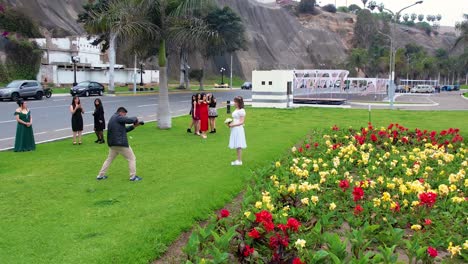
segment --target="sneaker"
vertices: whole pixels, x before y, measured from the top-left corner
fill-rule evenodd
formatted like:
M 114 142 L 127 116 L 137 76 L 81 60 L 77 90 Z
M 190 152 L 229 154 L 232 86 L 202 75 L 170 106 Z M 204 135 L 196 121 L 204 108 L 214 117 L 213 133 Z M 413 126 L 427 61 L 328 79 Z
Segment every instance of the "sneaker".
M 142 179 L 142 178 L 138 176 L 134 176 L 130 178 L 130 181 L 141 181 Z
M 241 166 L 242 165 L 242 161 L 234 160 L 236 161 L 231 162 L 231 165 L 234 166 Z
M 95 179 L 100 180 L 104 180 L 108 178 L 108 176 L 104 176 L 106 175 L 102 176 L 99 176 Z

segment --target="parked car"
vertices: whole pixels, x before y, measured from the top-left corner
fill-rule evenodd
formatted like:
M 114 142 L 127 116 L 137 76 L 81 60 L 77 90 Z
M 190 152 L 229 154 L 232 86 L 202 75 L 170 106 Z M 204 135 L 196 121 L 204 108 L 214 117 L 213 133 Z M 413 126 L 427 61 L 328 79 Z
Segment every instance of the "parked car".
M 418 85 L 414 87 L 411 90 L 412 93 L 434 93 L 435 91 L 434 87 L 430 85 Z
M 96 82 L 90 81 L 84 81 L 86 82 L 81 82 L 79 83 L 75 86 L 70 89 L 70 94 L 73 96 L 77 95 L 80 96 L 89 96 L 93 94 L 96 94 L 102 96 L 104 92 L 104 86 L 101 84 Z
M 453 89 L 454 88 L 450 85 L 446 85 L 442 86 L 441 90 L 444 91 L 452 91 Z
M 241 89 L 252 89 L 252 83 L 250 82 L 244 82 L 244 83 L 241 87 Z
M 38 100 L 43 99 L 44 91 L 41 84 L 35 80 L 16 80 L 11 82 L 4 87 L 0 88 L 0 100 L 6 99 L 10 99 L 14 101 L 18 100 L 20 98 L 25 98 L 33 97 Z

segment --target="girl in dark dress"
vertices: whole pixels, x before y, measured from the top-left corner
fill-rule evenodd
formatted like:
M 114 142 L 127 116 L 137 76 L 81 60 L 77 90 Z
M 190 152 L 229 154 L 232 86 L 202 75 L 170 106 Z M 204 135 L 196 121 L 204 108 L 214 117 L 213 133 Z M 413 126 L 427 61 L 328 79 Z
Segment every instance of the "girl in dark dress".
M 216 117 L 218 117 L 218 115 L 216 107 L 216 98 L 215 98 L 212 93 L 208 94 L 208 102 L 209 108 L 208 112 L 209 120 L 209 124 L 211 128 L 210 133 L 216 133 Z
M 197 120 L 195 118 L 195 112 L 194 110 L 195 106 L 194 102 L 196 102 L 196 94 L 193 94 L 191 98 L 191 109 L 189 113 L 190 116 L 191 114 L 191 123 L 188 129 L 187 128 L 187 133 L 191 133 L 192 132 L 191 130 L 192 126 L 193 128 L 194 126 L 196 130 L 196 124 Z
M 30 151 L 35 150 L 35 145 L 34 134 L 32 128 L 32 119 L 30 111 L 28 107 L 27 108 L 27 103 L 21 99 L 16 103 L 20 106 L 16 110 L 14 114 L 16 117 L 17 127 L 14 150 L 15 152 Z
M 193 108 L 194 106 L 193 113 L 193 118 L 195 122 L 194 128 L 195 126 L 195 130 L 194 134 L 196 135 L 200 135 L 200 106 L 201 94 L 197 93 L 195 98 L 197 99 L 193 102 Z
M 71 119 L 73 135 L 73 145 L 77 145 L 76 139 L 78 135 L 78 144 L 82 145 L 81 135 L 82 137 L 83 125 L 83 118 L 82 116 L 85 112 L 81 104 L 80 100 L 78 96 L 74 96 L 73 99 L 72 103 L 70 106 L 70 111 L 72 114 L 72 119 Z
M 95 109 L 93 114 L 94 118 L 94 130 L 97 136 L 97 140 L 94 142 L 102 144 L 106 142 L 105 141 L 103 135 L 103 131 L 105 128 L 105 124 L 104 111 L 102 103 L 102 102 L 99 98 L 94 100 Z

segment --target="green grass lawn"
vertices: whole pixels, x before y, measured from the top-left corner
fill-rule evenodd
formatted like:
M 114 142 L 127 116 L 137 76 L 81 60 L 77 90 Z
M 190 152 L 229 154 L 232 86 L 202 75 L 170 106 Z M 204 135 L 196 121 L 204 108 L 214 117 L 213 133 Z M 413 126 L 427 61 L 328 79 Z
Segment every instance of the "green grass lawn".
M 244 156 L 244 167 L 231 167 L 229 162 L 235 159 L 235 153 L 227 148 L 229 130 L 221 124 L 226 115 L 221 109 L 218 125 L 218 133 L 205 140 L 185 132 L 189 120 L 188 116 L 173 119 L 173 129 L 164 131 L 158 130 L 152 122 L 130 133 L 130 143 L 137 157 L 137 174 L 145 179 L 141 182 L 133 183 L 128 181 L 128 170 L 126 161 L 120 157 L 114 161 L 108 173 L 109 179 L 97 182 L 95 178 L 107 154 L 107 146 L 94 144 L 95 137 L 91 135 L 85 137 L 83 146 L 74 146 L 67 140 L 38 145 L 36 151 L 26 153 L 0 152 L 0 210 L 1 214 L 0 229 L 0 263 L 147 263 L 161 255 L 169 244 L 176 239 L 181 232 L 188 230 L 198 221 L 206 218 L 238 194 L 247 184 L 252 170 L 262 167 L 284 155 L 287 149 L 313 130 L 332 127 L 335 123 L 341 127 L 364 127 L 368 121 L 368 112 L 364 110 L 309 108 L 290 110 L 256 109 L 248 108 L 246 130 L 248 147 Z M 372 110 L 372 118 L 375 126 L 386 126 L 391 122 L 397 122 L 410 128 L 443 129 L 450 127 L 460 128 L 464 137 L 468 137 L 468 111 L 406 111 Z

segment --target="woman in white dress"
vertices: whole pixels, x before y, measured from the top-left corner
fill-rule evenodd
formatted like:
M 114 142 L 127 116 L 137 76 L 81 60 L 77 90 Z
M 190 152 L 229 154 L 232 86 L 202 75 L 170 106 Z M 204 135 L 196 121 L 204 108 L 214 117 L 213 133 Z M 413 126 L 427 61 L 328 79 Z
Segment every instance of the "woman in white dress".
M 229 125 L 231 131 L 230 135 L 229 148 L 237 150 L 237 160 L 231 162 L 231 165 L 238 166 L 242 165 L 242 149 L 247 147 L 245 136 L 244 127 L 245 117 L 246 113 L 244 107 L 244 102 L 242 96 L 238 96 L 234 98 L 234 102 L 236 109 L 232 114 L 233 121 Z

